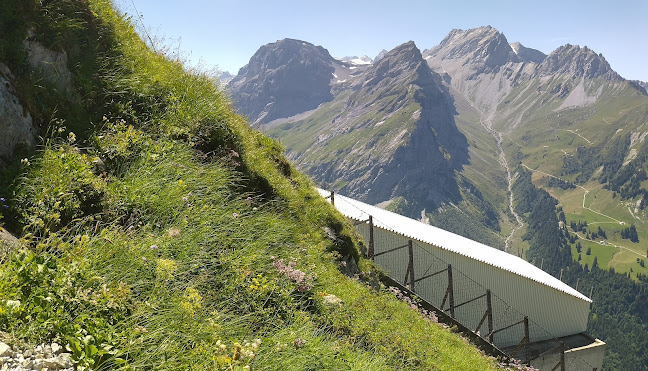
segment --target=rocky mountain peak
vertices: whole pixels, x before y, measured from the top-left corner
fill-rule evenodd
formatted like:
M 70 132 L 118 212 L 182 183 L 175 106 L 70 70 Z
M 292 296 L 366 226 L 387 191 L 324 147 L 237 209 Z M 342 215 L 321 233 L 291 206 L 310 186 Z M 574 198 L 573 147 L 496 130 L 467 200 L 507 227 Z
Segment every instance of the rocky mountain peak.
M 385 54 L 379 63 L 386 64 L 394 66 L 397 64 L 402 65 L 399 67 L 405 67 L 409 66 L 413 64 L 417 64 L 423 60 L 421 52 L 412 40 L 408 42 L 401 44 Z
M 526 47 L 519 42 L 515 42 L 510 44 L 513 51 L 517 54 L 519 58 L 526 62 L 530 62 L 538 64 L 543 62 L 547 55 L 538 50 Z
M 323 60 L 328 61 L 333 59 L 325 48 L 304 41 L 286 38 L 260 47 L 258 51 L 251 57 L 250 62 L 239 71 L 239 75 L 244 71 L 257 72 L 261 70 L 273 69 L 279 66 L 302 61 L 313 60 Z
M 386 49 L 382 49 L 374 59 L 373 61 L 376 62 L 384 57 L 388 52 Z
M 375 85 L 386 79 L 410 75 L 414 72 L 418 72 L 420 75 L 413 78 L 416 79 L 431 77 L 431 72 L 427 66 L 422 56 L 421 52 L 412 40 L 400 45 L 388 52 L 379 60 L 374 63 L 373 68 L 366 73 L 366 77 L 362 83 L 364 87 Z
M 538 74 L 542 75 L 561 74 L 569 74 L 577 77 L 594 78 L 602 77 L 611 80 L 620 80 L 621 78 L 617 73 L 613 71 L 609 64 L 605 59 L 602 54 L 597 54 L 586 46 L 582 47 L 575 45 L 566 44 L 560 47 L 547 56 L 543 62 L 538 66 Z
M 254 124 L 259 124 L 271 121 L 277 118 L 286 117 L 315 108 L 320 104 L 333 99 L 330 83 L 334 69 L 333 64 L 338 63 L 325 48 L 303 41 L 292 39 L 284 39 L 263 46 L 252 56 L 248 64 L 240 69 L 238 74 L 228 85 L 233 99 L 240 110 L 246 113 Z
M 440 44 L 427 52 L 426 55 L 434 58 L 446 60 L 461 60 L 465 63 L 469 63 L 482 64 L 491 68 L 495 68 L 503 65 L 509 62 L 519 62 L 521 60 L 511 47 L 503 34 L 496 29 L 490 26 L 476 28 L 467 30 L 454 29 L 442 40 Z
M 220 86 L 226 86 L 235 76 L 230 73 L 227 71 L 216 71 L 213 73 L 213 77 L 218 80 Z

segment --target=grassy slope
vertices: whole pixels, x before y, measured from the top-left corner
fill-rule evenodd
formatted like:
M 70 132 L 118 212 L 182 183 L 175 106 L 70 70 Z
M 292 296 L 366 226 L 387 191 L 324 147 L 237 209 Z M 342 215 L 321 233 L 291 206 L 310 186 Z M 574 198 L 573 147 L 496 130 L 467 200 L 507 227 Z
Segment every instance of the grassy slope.
M 427 320 L 388 293 L 373 291 L 360 281 L 340 274 L 343 257 L 349 265 L 359 251 L 350 227 L 312 188 L 311 182 L 287 164 L 277 143 L 249 129 L 244 121 L 232 112 L 229 102 L 207 77 L 184 72 L 181 65 L 149 51 L 126 21 L 113 12 L 109 1 L 61 1 L 44 6 L 37 2 L 13 0 L 0 15 L 3 27 L 14 29 L 16 34 L 2 40 L 2 59 L 15 71 L 17 88 L 44 132 L 54 132 L 28 165 L 15 163 L 3 176 L 0 191 L 11 207 L 3 216 L 9 228 L 21 232 L 25 249 L 4 258 L 0 267 L 0 329 L 11 342 L 37 343 L 53 339 L 68 346 L 80 366 L 95 368 L 121 367 L 159 369 L 238 369 L 248 365 L 255 369 L 494 369 L 497 365 L 458 336 Z M 25 55 L 18 48 L 28 26 L 36 29 L 41 41 L 54 49 L 66 48 L 80 98 L 66 98 L 40 89 L 30 71 L 21 69 Z M 343 300 L 342 306 L 324 305 L 322 297 L 331 292 Z M 359 275 L 368 279 L 374 275 L 371 264 L 361 259 Z M 323 228 L 329 228 L 337 237 L 333 242 Z

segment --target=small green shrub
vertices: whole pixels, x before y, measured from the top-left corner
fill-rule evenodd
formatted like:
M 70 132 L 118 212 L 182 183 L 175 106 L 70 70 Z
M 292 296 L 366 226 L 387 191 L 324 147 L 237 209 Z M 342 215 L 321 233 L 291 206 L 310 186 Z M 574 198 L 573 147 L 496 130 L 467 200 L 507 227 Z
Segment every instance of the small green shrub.
M 52 145 L 45 149 L 39 159 L 28 166 L 27 174 L 22 181 L 21 191 L 17 195 L 15 200 L 16 210 L 23 228 L 24 238 L 33 245 L 41 238 L 45 238 L 73 222 L 77 223 L 82 220 L 92 220 L 102 209 L 102 202 L 106 186 L 105 181 L 95 175 L 93 171 L 92 157 L 82 154 L 77 148 L 69 144 Z

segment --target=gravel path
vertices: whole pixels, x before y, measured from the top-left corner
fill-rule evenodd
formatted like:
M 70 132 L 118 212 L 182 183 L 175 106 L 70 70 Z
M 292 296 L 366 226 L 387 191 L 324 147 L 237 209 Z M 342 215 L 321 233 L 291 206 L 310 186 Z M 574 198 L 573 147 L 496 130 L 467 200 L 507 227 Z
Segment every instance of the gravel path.
M 71 358 L 71 354 L 66 352 L 62 346 L 56 343 L 38 345 L 33 349 L 24 349 L 14 346 L 10 346 L 6 343 L 0 342 L 0 370 L 5 371 L 29 371 L 36 370 L 40 371 L 47 370 L 58 370 L 73 371 L 75 368 Z

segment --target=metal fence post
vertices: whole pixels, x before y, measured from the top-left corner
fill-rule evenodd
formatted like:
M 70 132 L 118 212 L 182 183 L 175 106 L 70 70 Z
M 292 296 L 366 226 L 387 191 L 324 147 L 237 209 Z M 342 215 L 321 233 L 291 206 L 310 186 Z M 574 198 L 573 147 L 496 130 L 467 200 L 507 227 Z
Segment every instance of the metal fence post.
M 528 318 L 526 315 L 524 318 L 524 328 L 525 336 L 524 334 L 525 346 L 525 363 L 530 366 L 530 360 L 529 345 L 530 341 L 529 326 Z
M 408 262 L 409 268 L 409 275 L 410 285 L 412 292 L 415 292 L 414 271 L 413 265 L 414 265 L 413 249 L 413 245 L 412 240 L 409 240 L 408 242 L 409 260 L 409 264 Z
M 487 312 L 488 319 L 489 342 L 493 344 L 493 315 L 492 311 L 491 292 L 489 288 L 486 292 Z
M 373 260 L 374 255 L 375 251 L 374 242 L 374 229 L 373 218 L 370 214 L 369 219 L 369 246 L 368 257 Z
M 448 264 L 448 290 L 450 309 L 451 317 L 455 318 L 454 304 L 453 279 L 452 268 L 451 264 Z

